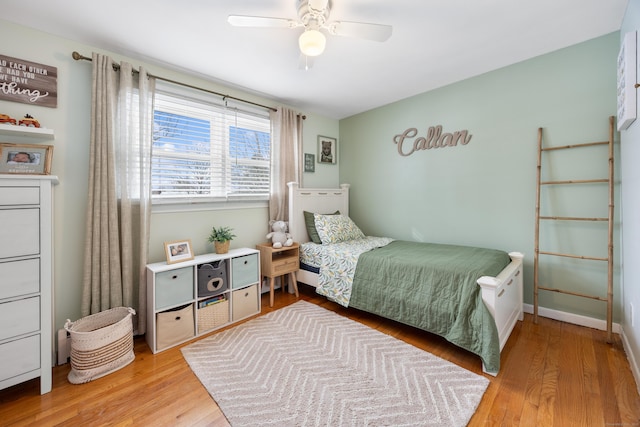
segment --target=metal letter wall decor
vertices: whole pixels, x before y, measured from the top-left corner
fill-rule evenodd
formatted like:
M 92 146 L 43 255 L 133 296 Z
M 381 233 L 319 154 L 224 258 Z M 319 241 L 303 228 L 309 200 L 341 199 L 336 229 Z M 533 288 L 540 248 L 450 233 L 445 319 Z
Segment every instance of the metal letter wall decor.
M 427 150 L 435 148 L 453 147 L 459 144 L 466 145 L 471 141 L 472 135 L 466 130 L 456 131 L 452 133 L 442 133 L 442 125 L 428 127 L 427 137 L 421 137 L 415 138 L 418 133 L 417 128 L 409 128 L 402 133 L 394 136 L 393 141 L 398 146 L 398 153 L 402 156 L 408 156 L 419 150 Z

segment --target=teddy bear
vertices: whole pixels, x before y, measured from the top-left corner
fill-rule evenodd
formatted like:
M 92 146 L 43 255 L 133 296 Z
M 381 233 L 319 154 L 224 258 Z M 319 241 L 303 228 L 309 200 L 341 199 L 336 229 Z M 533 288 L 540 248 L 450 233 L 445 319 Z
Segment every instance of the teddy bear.
M 266 236 L 267 239 L 271 239 L 273 248 L 282 248 L 283 246 L 287 247 L 293 245 L 293 239 L 291 235 L 287 231 L 288 226 L 286 222 L 281 220 L 277 221 L 271 220 L 269 224 L 273 232 L 268 233 Z

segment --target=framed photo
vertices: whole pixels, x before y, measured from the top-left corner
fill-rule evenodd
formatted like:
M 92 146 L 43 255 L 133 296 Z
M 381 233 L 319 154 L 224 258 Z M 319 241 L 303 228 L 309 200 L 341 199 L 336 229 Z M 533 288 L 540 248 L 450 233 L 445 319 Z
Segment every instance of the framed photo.
M 315 154 L 305 153 L 304 156 L 304 172 L 315 172 Z
M 53 146 L 49 145 L 21 144 L 0 143 L 0 173 L 17 174 L 35 174 L 46 175 L 50 174 Z
M 318 163 L 325 164 L 337 164 L 337 139 L 330 137 L 322 136 L 318 135 Z
M 181 240 L 170 242 L 164 242 L 167 264 L 171 264 L 185 261 L 189 260 L 194 259 L 194 255 L 192 250 L 191 241 L 187 239 L 188 240 Z

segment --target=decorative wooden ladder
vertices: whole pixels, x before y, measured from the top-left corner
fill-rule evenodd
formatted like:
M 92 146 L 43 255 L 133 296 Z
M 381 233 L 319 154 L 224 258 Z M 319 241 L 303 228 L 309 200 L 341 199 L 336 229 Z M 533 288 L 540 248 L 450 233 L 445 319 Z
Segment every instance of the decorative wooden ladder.
M 538 313 L 539 303 L 538 299 L 539 291 L 548 291 L 607 302 L 606 326 L 607 330 L 607 342 L 612 342 L 613 279 L 613 222 L 614 200 L 614 159 L 613 152 L 614 130 L 614 116 L 609 118 L 609 140 L 605 141 L 545 148 L 542 146 L 543 134 L 543 128 L 538 128 L 538 150 L 537 173 L 535 241 L 534 264 L 534 323 L 538 323 Z M 600 221 L 608 223 L 608 254 L 606 258 L 543 251 L 539 250 L 540 220 L 561 221 Z M 607 298 L 582 293 L 543 286 L 539 284 L 539 262 L 540 255 L 563 257 L 585 260 L 606 261 L 608 270 L 607 279 Z M 607 183 L 609 196 L 608 214 L 607 218 L 548 216 L 540 216 L 540 190 L 542 185 L 570 185 L 587 183 Z M 546 151 L 561 150 L 587 147 L 596 145 L 608 145 L 609 160 L 608 158 L 609 169 L 608 178 L 598 179 L 550 181 L 541 181 L 542 159 L 542 152 Z

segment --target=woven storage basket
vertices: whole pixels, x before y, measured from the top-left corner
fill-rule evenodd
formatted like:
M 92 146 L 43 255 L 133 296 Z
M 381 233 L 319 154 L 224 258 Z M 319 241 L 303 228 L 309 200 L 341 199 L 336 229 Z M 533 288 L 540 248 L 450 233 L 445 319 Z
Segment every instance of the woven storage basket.
M 104 376 L 125 366 L 134 360 L 132 316 L 136 313 L 132 308 L 117 307 L 79 319 L 75 322 L 67 321 L 64 327 L 70 333 L 71 343 L 71 370 L 68 375 L 69 382 L 75 384 L 85 383 Z
M 225 324 L 229 322 L 229 303 L 226 299 L 212 305 L 198 309 L 197 313 L 198 319 L 198 332 L 201 333 L 203 332 Z

